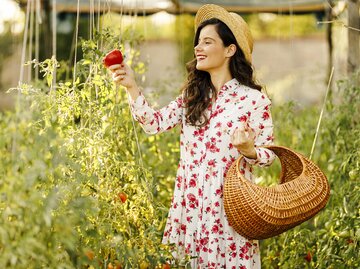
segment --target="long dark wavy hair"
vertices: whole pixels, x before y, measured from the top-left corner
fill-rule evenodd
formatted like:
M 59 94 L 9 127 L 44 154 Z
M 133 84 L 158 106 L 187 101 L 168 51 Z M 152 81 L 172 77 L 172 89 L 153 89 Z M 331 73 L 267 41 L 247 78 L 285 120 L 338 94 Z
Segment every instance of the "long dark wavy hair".
M 212 82 L 208 72 L 197 70 L 196 65 L 197 61 L 196 58 L 187 63 L 186 66 L 188 74 L 187 80 L 183 88 L 184 103 L 186 110 L 186 123 L 193 126 L 202 127 L 206 125 L 209 120 L 206 116 L 205 111 L 211 103 L 210 92 L 212 92 L 212 96 L 216 99 L 217 92 Z M 262 87 L 255 82 L 253 76 L 253 69 L 251 64 L 246 60 L 243 52 L 240 48 L 233 34 L 226 24 L 219 20 L 214 18 L 212 18 L 200 24 L 196 32 L 194 40 L 194 47 L 197 46 L 200 32 L 206 25 L 215 25 L 216 30 L 222 41 L 225 47 L 235 43 L 236 47 L 236 51 L 230 60 L 230 68 L 231 76 L 237 79 L 239 83 L 257 90 L 261 91 Z

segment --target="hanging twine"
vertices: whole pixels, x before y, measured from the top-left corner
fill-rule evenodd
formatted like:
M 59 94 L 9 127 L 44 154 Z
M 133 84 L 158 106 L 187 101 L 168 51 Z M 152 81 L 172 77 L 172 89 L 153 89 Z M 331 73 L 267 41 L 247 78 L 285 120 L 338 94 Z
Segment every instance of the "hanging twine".
M 332 67 L 331 73 L 329 79 L 325 96 L 323 104 L 319 118 L 318 122 L 314 139 L 312 146 L 312 147 L 309 159 L 311 160 L 312 158 L 316 143 L 320 127 L 321 123 L 327 100 L 328 94 L 330 87 L 333 75 L 334 69 L 334 67 Z
M 80 0 L 77 0 L 77 10 L 76 23 L 75 40 L 74 63 L 73 80 L 73 85 L 75 85 L 76 80 L 77 62 L 77 51 L 78 41 L 79 23 L 79 4 Z

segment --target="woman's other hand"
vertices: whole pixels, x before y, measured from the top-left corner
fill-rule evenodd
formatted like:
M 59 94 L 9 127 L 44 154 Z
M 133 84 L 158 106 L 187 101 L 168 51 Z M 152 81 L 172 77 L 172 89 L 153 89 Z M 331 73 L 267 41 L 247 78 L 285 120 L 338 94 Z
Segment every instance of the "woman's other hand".
M 231 137 L 231 142 L 233 146 L 237 148 L 241 154 L 248 158 L 255 159 L 257 158 L 257 155 L 254 144 L 256 135 L 254 130 L 247 124 L 249 123 L 245 123 L 238 128 L 237 127 Z

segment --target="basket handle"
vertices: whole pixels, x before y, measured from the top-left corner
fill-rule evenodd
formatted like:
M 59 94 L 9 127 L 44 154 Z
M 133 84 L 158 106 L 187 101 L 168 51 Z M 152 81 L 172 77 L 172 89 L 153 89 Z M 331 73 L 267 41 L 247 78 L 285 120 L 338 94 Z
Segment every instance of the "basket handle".
M 291 181 L 299 176 L 303 172 L 305 165 L 305 161 L 307 161 L 307 158 L 300 154 L 294 151 L 289 148 L 281 146 L 269 145 L 259 146 L 270 150 L 274 152 L 280 160 L 281 166 L 280 181 L 279 179 L 280 184 Z M 241 155 L 236 161 L 236 171 L 239 178 L 244 181 L 250 182 L 244 178 L 240 171 L 240 162 L 245 156 Z

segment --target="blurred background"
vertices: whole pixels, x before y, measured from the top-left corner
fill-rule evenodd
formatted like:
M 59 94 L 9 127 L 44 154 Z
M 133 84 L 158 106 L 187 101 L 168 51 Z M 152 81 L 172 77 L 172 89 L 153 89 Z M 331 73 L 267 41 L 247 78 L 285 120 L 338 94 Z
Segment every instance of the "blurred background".
M 186 76 L 185 65 L 193 56 L 194 14 L 205 1 L 123 0 L 32 0 L 1 0 L 0 17 L 0 111 L 13 107 L 13 97 L 5 91 L 19 84 L 21 65 L 33 59 L 41 61 L 55 54 L 58 60 L 67 61 L 69 66 L 73 65 L 75 40 L 91 39 L 92 29 L 96 23 L 101 23 L 101 27 L 108 27 L 118 34 L 120 39 L 124 31 L 130 30 L 141 38 L 140 57 L 145 63 L 146 71 L 142 78 L 144 91 L 161 95 L 157 105 L 164 105 L 178 93 Z M 206 3 L 216 3 L 241 14 L 248 23 L 255 38 L 253 60 L 257 80 L 264 86 L 275 104 L 292 101 L 304 106 L 317 104 L 323 100 L 331 68 L 334 65 L 334 79 L 340 78 L 347 73 L 348 40 L 346 24 L 347 20 L 346 1 L 273 1 L 228 0 L 226 1 L 206 1 Z M 32 75 L 29 67 L 25 67 L 22 81 L 29 81 Z M 79 47 L 77 56 L 80 60 L 82 51 Z M 94 15 L 100 17 L 100 21 L 94 22 Z M 25 31 L 27 38 L 24 42 Z

